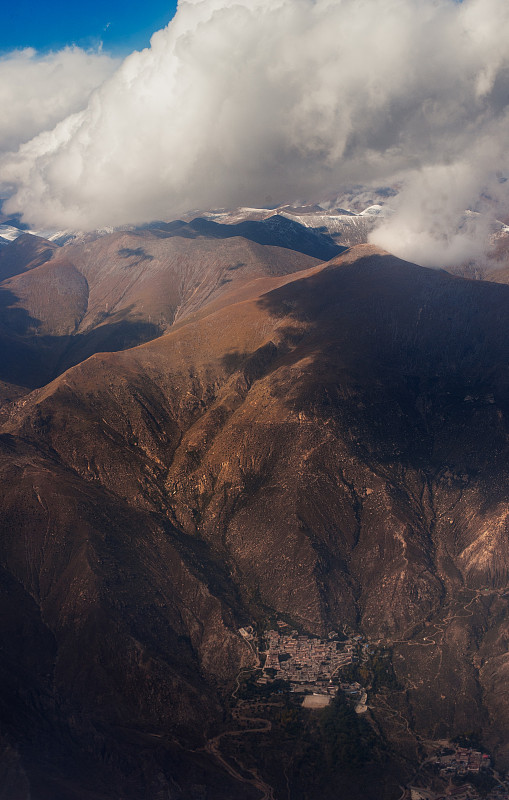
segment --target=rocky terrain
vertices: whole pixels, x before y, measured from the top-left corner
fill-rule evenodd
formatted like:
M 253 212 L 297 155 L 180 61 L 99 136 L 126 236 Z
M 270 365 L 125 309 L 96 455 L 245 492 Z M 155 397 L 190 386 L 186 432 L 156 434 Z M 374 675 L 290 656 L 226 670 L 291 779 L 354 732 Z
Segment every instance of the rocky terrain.
M 509 286 L 417 267 L 369 245 L 359 245 L 342 252 L 326 234 L 307 229 L 301 235 L 296 221 L 221 223 L 207 220 L 73 240 L 61 248 L 25 235 L 0 250 L 3 397 L 0 435 L 0 762 L 11 799 L 261 798 L 265 785 L 274 785 L 277 799 L 329 796 L 322 784 L 288 755 L 286 784 L 274 784 L 274 756 L 269 754 L 275 723 L 260 735 L 265 744 L 249 753 L 261 780 L 247 783 L 242 769 L 227 769 L 212 744 L 228 724 L 228 703 L 241 671 L 257 666 L 253 652 L 237 628 L 279 615 L 309 634 L 323 635 L 344 625 L 391 649 L 396 682 L 370 702 L 371 735 L 376 737 L 378 756 L 365 768 L 362 797 L 399 797 L 398 778 L 416 755 L 420 740 L 478 731 L 500 769 L 509 767 L 509 697 L 507 693 Z M 343 796 L 357 798 L 355 772 L 342 785 Z M 289 745 L 274 738 L 273 745 L 290 754 Z

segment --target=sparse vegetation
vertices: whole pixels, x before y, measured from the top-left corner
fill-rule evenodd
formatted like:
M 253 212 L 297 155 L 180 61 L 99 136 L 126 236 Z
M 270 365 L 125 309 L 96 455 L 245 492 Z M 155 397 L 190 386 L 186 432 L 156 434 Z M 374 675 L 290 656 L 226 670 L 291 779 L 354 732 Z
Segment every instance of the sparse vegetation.
M 373 739 L 370 727 L 360 716 L 356 714 L 351 704 L 346 701 L 343 693 L 339 691 L 331 704 L 320 713 L 320 728 L 325 756 L 329 770 L 334 770 L 339 766 L 344 769 L 355 769 L 362 765 L 369 757 L 372 749 Z
M 457 743 L 460 747 L 471 748 L 479 750 L 484 749 L 482 743 L 480 730 L 472 730 L 472 731 L 456 735 L 452 740 L 456 745 Z

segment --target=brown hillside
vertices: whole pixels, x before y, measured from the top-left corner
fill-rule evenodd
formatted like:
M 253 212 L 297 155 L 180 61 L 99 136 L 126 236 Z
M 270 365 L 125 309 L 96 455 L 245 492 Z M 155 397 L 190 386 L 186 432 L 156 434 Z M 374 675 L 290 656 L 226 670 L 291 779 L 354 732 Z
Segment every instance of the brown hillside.
M 5 734 L 21 742 L 26 764 L 37 771 L 46 758 L 54 775 L 83 787 L 83 775 L 69 765 L 74 753 L 87 753 L 94 791 L 110 792 L 113 779 L 128 799 L 152 792 L 158 770 L 169 788 L 176 772 L 176 741 L 180 741 L 183 776 L 191 762 L 197 764 L 213 798 L 235 798 L 234 778 L 225 778 L 223 793 L 215 794 L 214 764 L 200 749 L 231 693 L 236 673 L 252 657 L 235 628 L 277 612 L 303 630 L 320 635 L 347 625 L 393 647 L 393 665 L 402 688 L 392 696 L 420 736 L 449 736 L 479 727 L 502 764 L 508 763 L 509 706 L 500 690 L 506 679 L 505 652 L 509 563 L 507 520 L 509 380 L 508 363 L 509 286 L 463 279 L 408 264 L 370 246 L 359 246 L 326 264 L 289 276 L 266 271 L 215 295 L 220 263 L 196 307 L 188 299 L 174 329 L 154 341 L 124 352 L 96 354 L 4 411 L 4 511 L 8 533 L 1 546 L 6 585 L 15 582 L 42 641 L 46 636 L 44 669 L 26 660 L 27 686 L 48 687 L 49 741 L 55 743 L 70 729 L 65 768 L 56 761 L 55 751 L 40 754 L 29 735 L 26 721 L 41 718 L 31 697 L 15 704 Z M 122 755 L 126 730 L 163 735 L 169 755 L 146 745 L 131 784 Z M 296 788 L 303 779 L 294 764 L 287 780 Z M 396 735 L 375 709 L 375 724 Z M 182 296 L 192 298 L 191 268 Z M 363 797 L 379 797 L 377 781 Z M 181 698 L 190 710 L 186 728 Z M 79 267 L 90 279 L 93 265 Z M 423 640 L 426 623 L 435 634 Z M 4 686 L 14 679 L 7 668 Z
M 282 247 L 267 246 L 237 237 L 218 240 L 186 228 L 172 232 L 142 231 L 135 233 L 117 233 L 76 244 L 72 242 L 60 248 L 31 236 L 23 236 L 2 250 L 6 267 L 5 274 L 13 273 L 0 283 L 0 334 L 2 346 L 0 361 L 0 380 L 13 387 L 6 395 L 45 384 L 69 366 L 80 362 L 96 352 L 121 350 L 157 337 L 173 323 L 245 283 L 264 276 L 283 275 L 318 264 L 317 259 Z

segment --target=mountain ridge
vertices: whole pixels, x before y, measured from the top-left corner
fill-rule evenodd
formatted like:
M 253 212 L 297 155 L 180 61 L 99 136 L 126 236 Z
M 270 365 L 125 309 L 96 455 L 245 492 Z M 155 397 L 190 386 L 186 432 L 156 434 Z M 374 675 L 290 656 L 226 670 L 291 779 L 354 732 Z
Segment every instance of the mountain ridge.
M 502 649 L 506 634 L 508 574 L 506 505 L 509 392 L 505 330 L 509 321 L 508 286 L 469 280 L 406 263 L 370 245 L 360 245 L 325 263 L 301 263 L 297 272 L 247 277 L 181 318 L 164 335 L 125 351 L 95 354 L 2 409 L 2 506 L 7 531 L 0 560 L 5 582 L 16 581 L 28 602 L 41 609 L 54 644 L 44 649 L 50 662 L 56 646 L 61 670 L 42 678 L 28 661 L 28 682 L 47 691 L 60 712 L 48 711 L 46 737 L 54 749 L 49 755 L 38 752 L 21 720 L 38 714 L 30 698 L 22 701 L 23 714 L 1 730 L 8 741 L 22 741 L 21 760 L 35 784 L 67 800 L 65 790 L 46 787 L 64 779 L 76 787 L 77 797 L 114 796 L 115 781 L 127 797 L 157 796 L 154 776 L 161 771 L 170 797 L 190 794 L 189 767 L 178 763 L 176 747 L 187 765 L 198 765 L 211 798 L 238 797 L 239 782 L 201 749 L 220 727 L 239 673 L 254 666 L 253 654 L 237 630 L 275 614 L 314 636 L 347 626 L 392 649 L 395 675 L 403 688 L 388 695 L 410 722 L 404 736 L 373 700 L 373 723 L 394 749 L 415 760 L 419 738 L 462 733 L 475 718 L 502 767 L 508 760 L 509 708 L 500 693 L 507 674 Z M 125 726 L 163 736 L 165 756 L 149 747 L 130 776 L 121 754 L 132 751 L 118 731 Z M 81 750 L 89 755 L 93 788 L 69 765 Z M 65 768 L 57 759 L 63 736 L 68 757 Z M 91 647 L 95 667 L 77 657 Z M 43 760 L 49 758 L 51 778 L 40 777 Z M 73 718 L 75 745 L 63 735 Z M 289 776 L 294 791 L 303 777 L 297 770 Z M 427 625 L 436 635 L 423 639 Z

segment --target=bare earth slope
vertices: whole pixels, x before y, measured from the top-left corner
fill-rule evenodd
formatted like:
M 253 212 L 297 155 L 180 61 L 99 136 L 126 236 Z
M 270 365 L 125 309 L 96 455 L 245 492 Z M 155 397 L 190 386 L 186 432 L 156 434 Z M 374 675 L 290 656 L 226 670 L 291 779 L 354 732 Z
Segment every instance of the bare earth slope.
M 100 237 L 86 237 L 81 243 L 71 242 L 61 248 L 38 237 L 24 235 L 4 248 L 0 256 L 0 398 L 12 399 L 15 395 L 44 384 L 70 366 L 97 352 L 122 350 L 161 335 L 173 322 L 246 281 L 266 275 L 288 274 L 318 263 L 318 258 L 288 249 L 280 236 L 269 237 L 266 244 L 235 236 L 224 239 L 206 231 L 200 233 L 191 226 L 181 223 L 169 230 L 144 230 L 130 233 L 120 232 Z M 302 228 L 304 249 L 322 253 L 324 246 L 318 237 L 308 240 L 306 229 Z M 291 243 L 300 246 L 295 234 Z
M 509 557 L 507 519 L 509 378 L 508 373 L 509 286 L 467 280 L 408 264 L 370 246 L 358 246 L 330 262 L 291 275 L 265 270 L 193 307 L 188 289 L 174 328 L 156 340 L 127 351 L 95 355 L 3 410 L 1 463 L 4 531 L 0 553 L 9 644 L 26 641 L 25 623 L 40 642 L 41 659 L 23 650 L 23 670 L 14 676 L 12 653 L 5 660 L 1 694 L 6 722 L 0 732 L 17 748 L 36 797 L 160 797 L 191 797 L 190 762 L 199 768 L 210 798 L 248 796 L 226 772 L 218 785 L 216 762 L 199 749 L 221 718 L 221 706 L 242 666 L 252 663 L 252 653 L 235 630 L 276 610 L 308 632 L 321 634 L 348 625 L 392 646 L 405 716 L 418 736 L 452 735 L 480 726 L 502 765 L 508 764 L 509 704 L 505 695 Z M 86 276 L 94 268 L 86 251 L 73 261 Z M 147 746 L 132 764 L 128 748 L 139 748 L 142 735 Z

